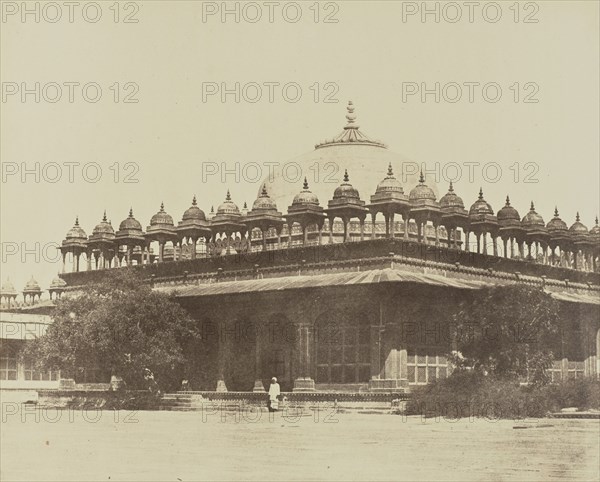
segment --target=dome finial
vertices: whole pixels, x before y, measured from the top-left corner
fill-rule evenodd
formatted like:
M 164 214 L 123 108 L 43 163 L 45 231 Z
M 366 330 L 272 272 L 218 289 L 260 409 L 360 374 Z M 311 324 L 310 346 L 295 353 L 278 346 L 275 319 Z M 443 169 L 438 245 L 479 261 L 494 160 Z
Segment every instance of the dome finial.
M 247 209 L 247 202 L 245 201 L 244 200 L 243 209 Z
M 214 206 L 215 205 L 211 206 L 211 214 L 214 214 Z
M 347 169 L 345 169 L 344 178 L 344 182 L 347 183 L 349 182 L 349 178 Z
M 161 201 L 160 211 L 163 212 L 164 212 L 164 202 Z
M 425 180 L 422 169 L 420 172 L 420 174 L 419 183 L 424 184 Z
M 262 188 L 261 197 L 269 197 L 268 194 L 266 186 L 266 183 L 264 183 Z
M 576 214 L 576 221 L 579 222 L 580 220 L 580 215 L 578 211 Z
M 535 211 L 534 203 L 535 202 L 531 201 L 530 211 Z
M 354 113 L 354 108 L 352 100 L 348 101 L 346 118 L 347 120 L 347 127 L 354 127 L 353 124 L 354 124 L 356 119 L 356 115 Z
M 388 177 L 392 177 L 393 175 L 393 171 L 391 161 L 388 166 L 388 174 L 387 172 Z
M 599 223 L 599 219 L 597 214 L 595 220 L 595 224 L 597 227 Z
M 481 200 L 485 199 L 483 197 L 483 191 L 481 186 L 480 189 L 478 199 Z
M 230 189 L 229 191 L 229 189 L 227 190 L 226 201 L 231 201 Z
M 557 207 L 558 206 L 555 206 L 554 215 L 554 217 L 558 218 L 559 217 L 559 213 Z
M 506 201 L 505 205 L 508 206 L 510 206 L 510 199 L 508 194 L 506 197 Z
M 197 202 L 196 195 L 193 196 L 192 205 L 195 206 L 197 205 Z
M 449 192 L 454 192 L 453 183 L 454 182 L 450 181 L 449 188 Z
M 308 190 L 309 188 L 308 181 L 307 183 L 307 179 L 305 176 L 304 180 L 303 187 L 304 190 Z
M 130 207 L 129 216 L 131 218 L 133 218 L 133 212 L 132 207 Z
M 107 219 L 106 210 L 104 210 L 103 218 L 102 220 L 103 222 L 107 222 Z
M 79 223 L 78 216 L 77 214 L 75 222 L 75 226 L 79 226 Z

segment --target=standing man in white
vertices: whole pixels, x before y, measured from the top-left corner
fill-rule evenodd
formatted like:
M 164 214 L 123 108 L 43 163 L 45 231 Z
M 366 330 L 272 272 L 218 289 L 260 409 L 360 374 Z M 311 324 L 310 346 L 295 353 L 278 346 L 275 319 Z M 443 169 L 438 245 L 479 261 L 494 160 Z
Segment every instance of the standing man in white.
M 279 400 L 278 398 L 280 394 L 280 386 L 277 382 L 277 377 L 272 377 L 269 392 L 269 412 L 273 412 L 278 410 Z

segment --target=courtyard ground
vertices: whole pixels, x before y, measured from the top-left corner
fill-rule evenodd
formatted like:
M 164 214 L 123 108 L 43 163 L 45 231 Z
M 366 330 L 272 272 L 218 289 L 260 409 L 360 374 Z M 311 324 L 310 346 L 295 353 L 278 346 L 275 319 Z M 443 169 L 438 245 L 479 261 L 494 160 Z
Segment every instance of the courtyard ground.
M 490 421 L 482 419 L 450 421 L 376 414 L 336 414 L 330 411 L 298 417 L 290 413 L 285 419 L 280 412 L 271 417 L 266 413 L 172 412 L 46 411 L 23 406 L 3 408 L 0 455 L 1 480 L 30 481 L 105 481 L 134 480 L 138 481 L 247 480 L 493 480 L 599 480 L 600 424 L 599 420 L 566 420 Z

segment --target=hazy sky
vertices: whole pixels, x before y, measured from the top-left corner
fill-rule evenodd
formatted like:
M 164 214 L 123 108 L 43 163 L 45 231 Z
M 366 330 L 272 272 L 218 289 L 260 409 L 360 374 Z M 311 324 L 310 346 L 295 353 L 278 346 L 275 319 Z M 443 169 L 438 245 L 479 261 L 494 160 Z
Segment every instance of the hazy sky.
M 314 143 L 339 133 L 345 124 L 345 103 L 352 98 L 362 130 L 412 160 L 428 163 L 496 163 L 503 169 L 499 181 L 487 183 L 479 166 L 470 189 L 463 178 L 461 195 L 470 205 L 481 184 L 496 212 L 503 204 L 507 192 L 523 216 L 532 199 L 547 222 L 556 204 L 570 226 L 578 209 L 584 223 L 591 228 L 599 206 L 599 48 L 598 1 L 481 2 L 470 15 L 468 4 L 427 2 L 429 10 L 439 9 L 439 23 L 433 13 L 421 18 L 421 2 L 289 2 L 226 3 L 233 12 L 222 19 L 221 2 L 171 1 L 122 2 L 117 9 L 112 2 L 81 2 L 73 11 L 58 1 L 59 11 L 43 2 L 25 2 L 33 12 L 22 17 L 21 2 L 2 2 L 1 45 L 1 233 L 2 247 L 1 282 L 9 276 L 19 291 L 33 274 L 45 290 L 62 265 L 52 246 L 63 239 L 77 215 L 88 236 L 106 208 L 115 229 L 131 207 L 144 229 L 162 201 L 177 223 L 195 193 L 205 212 L 223 200 L 227 187 L 238 204 L 254 201 L 259 183 L 212 176 L 203 183 L 202 172 L 209 162 L 225 163 L 232 170 L 237 163 L 283 162 L 313 149 Z M 434 91 L 438 81 L 440 97 L 407 94 L 423 87 Z M 223 87 L 233 91 L 238 82 L 239 97 L 207 94 Z M 455 102 L 459 86 L 463 96 Z

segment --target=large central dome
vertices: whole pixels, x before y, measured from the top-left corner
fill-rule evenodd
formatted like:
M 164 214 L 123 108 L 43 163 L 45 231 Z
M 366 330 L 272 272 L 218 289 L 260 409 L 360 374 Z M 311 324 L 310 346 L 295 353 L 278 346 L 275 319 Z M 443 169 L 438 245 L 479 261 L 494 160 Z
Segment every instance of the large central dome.
M 418 172 L 406 176 L 406 171 L 418 171 L 417 164 L 413 163 L 407 164 L 409 160 L 399 154 L 390 151 L 384 143 L 372 139 L 363 132 L 356 123 L 353 104 L 349 101 L 346 117 L 347 123 L 342 132 L 334 138 L 318 143 L 312 151 L 283 163 L 276 168 L 272 178 L 263 180 L 258 195 L 262 189 L 262 184 L 265 184 L 270 197 L 280 206 L 289 206 L 302 185 L 302 180 L 307 177 L 312 191 L 318 198 L 322 205 L 327 205 L 328 200 L 332 199 L 335 189 L 342 183 L 345 170 L 352 174 L 352 185 L 367 200 L 375 192 L 378 185 L 385 176 L 389 165 L 392 165 L 405 192 L 409 192 L 419 181 Z M 430 185 L 437 197 L 437 188 L 432 181 Z

